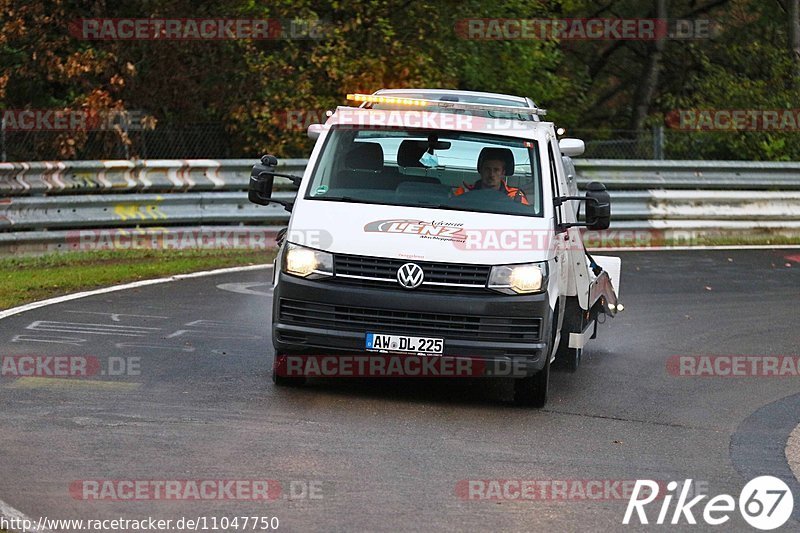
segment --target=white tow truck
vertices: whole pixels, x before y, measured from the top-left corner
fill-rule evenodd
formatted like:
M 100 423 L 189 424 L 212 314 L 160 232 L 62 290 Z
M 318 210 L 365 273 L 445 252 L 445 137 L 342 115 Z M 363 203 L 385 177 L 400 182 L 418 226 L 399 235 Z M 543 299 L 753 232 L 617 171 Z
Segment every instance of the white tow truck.
M 511 364 L 522 372 L 514 375 L 514 402 L 541 408 L 546 403 L 551 365 L 576 371 L 587 339 L 596 337 L 598 316 L 618 313 L 620 259 L 587 254 L 580 229 L 604 230 L 610 225 L 610 197 L 601 183 L 588 183 L 585 196 L 578 196 L 576 175 L 569 157 L 584 153 L 584 141 L 557 137 L 553 123 L 541 120 L 545 113 L 528 98 L 498 94 L 430 89 L 399 89 L 347 96 L 360 107 L 344 106 L 330 113 L 326 123 L 309 126 L 309 136 L 317 140 L 302 178 L 277 173 L 277 158 L 268 154 L 252 168 L 248 198 L 256 204 L 280 203 L 291 212 L 286 238 L 281 241 L 275 266 L 272 334 L 275 356 L 273 379 L 277 385 L 302 385 L 304 377 L 284 375 L 278 370 L 284 357 L 368 353 L 479 360 L 486 364 Z M 275 176 L 289 178 L 299 189 L 293 201 L 271 198 Z M 323 231 L 327 238 L 311 246 L 302 236 Z

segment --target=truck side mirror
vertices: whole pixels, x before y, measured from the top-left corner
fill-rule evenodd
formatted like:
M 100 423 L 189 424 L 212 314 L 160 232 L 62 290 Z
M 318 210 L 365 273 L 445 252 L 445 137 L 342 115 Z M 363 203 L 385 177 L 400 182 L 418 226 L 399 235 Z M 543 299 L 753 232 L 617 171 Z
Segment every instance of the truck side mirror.
M 266 205 L 270 203 L 275 175 L 275 170 L 279 161 L 275 156 L 267 154 L 262 157 L 260 162 L 253 167 L 250 177 L 248 189 L 248 199 L 255 204 Z
M 584 140 L 572 138 L 563 138 L 559 140 L 559 149 L 564 156 L 576 157 L 582 155 L 585 150 L 585 145 Z
M 587 227 L 592 230 L 603 230 L 609 228 L 611 211 L 610 204 L 610 196 L 607 191 L 605 185 L 599 182 L 591 182 L 587 185 L 586 199 L 586 219 Z
M 318 139 L 323 131 L 325 126 L 322 124 L 310 124 L 307 129 L 307 134 L 309 138 L 314 140 Z

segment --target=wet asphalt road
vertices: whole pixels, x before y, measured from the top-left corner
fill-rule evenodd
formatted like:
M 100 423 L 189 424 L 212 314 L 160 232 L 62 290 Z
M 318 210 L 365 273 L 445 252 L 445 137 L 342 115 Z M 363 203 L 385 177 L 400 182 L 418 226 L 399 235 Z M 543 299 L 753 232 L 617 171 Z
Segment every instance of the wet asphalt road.
M 586 346 L 583 365 L 576 374 L 555 373 L 552 378 L 550 403 L 543 411 L 509 406 L 510 384 L 501 380 L 317 380 L 300 389 L 275 389 L 269 378 L 271 362 L 269 270 L 213 276 L 100 295 L 34 310 L 0 321 L 0 355 L 94 356 L 107 374 L 89 379 L 40 379 L 0 377 L 0 500 L 33 518 L 179 518 L 251 516 L 279 517 L 281 531 L 401 530 L 620 530 L 627 500 L 507 501 L 469 501 L 455 489 L 465 480 L 508 479 L 543 480 L 696 480 L 712 494 L 738 494 L 747 480 L 762 474 L 776 475 L 789 483 L 796 497 L 794 520 L 800 520 L 800 486 L 781 455 L 790 431 L 800 422 L 800 377 L 697 378 L 670 375 L 666 362 L 674 355 L 800 355 L 800 250 L 624 252 L 621 299 L 627 310 L 600 327 L 599 337 Z M 82 480 L 188 480 L 277 480 L 284 490 L 274 501 L 86 500 L 69 488 Z M 735 512 L 725 530 L 753 531 Z M 798 529 L 798 522 L 790 521 L 783 529 Z M 648 515 L 655 521 L 657 506 Z

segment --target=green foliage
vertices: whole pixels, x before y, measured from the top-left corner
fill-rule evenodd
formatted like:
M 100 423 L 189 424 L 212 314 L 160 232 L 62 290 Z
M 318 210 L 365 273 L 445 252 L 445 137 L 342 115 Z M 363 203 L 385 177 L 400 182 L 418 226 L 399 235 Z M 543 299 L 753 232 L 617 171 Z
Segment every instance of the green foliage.
M 661 123 L 675 109 L 800 109 L 800 80 L 794 79 L 785 2 L 755 0 L 668 0 L 668 18 L 713 19 L 718 30 L 711 39 L 668 40 L 660 57 L 653 41 L 470 40 L 456 30 L 460 21 L 469 18 L 639 18 L 656 16 L 656 2 L 649 0 L 512 0 L 504 2 L 472 0 L 435 2 L 388 0 L 339 1 L 281 0 L 266 3 L 253 0 L 144 0 L 128 2 L 61 0 L 45 3 L 24 0 L 0 0 L 0 109 L 65 108 L 98 111 L 117 109 L 143 110 L 152 116 L 156 129 L 195 123 L 218 123 L 227 130 L 231 145 L 254 156 L 267 150 L 282 157 L 305 157 L 312 146 L 304 131 L 308 123 L 324 120 L 324 112 L 344 103 L 347 92 L 370 92 L 383 87 L 440 87 L 527 95 L 549 110 L 549 118 L 570 130 L 598 130 L 613 138 L 613 130 L 627 129 L 643 103 L 649 125 Z M 317 21 L 327 30 L 321 39 L 177 41 L 80 40 L 69 33 L 69 23 L 85 17 L 182 18 L 217 17 Z M 799 132 L 689 132 L 667 131 L 667 154 L 674 157 L 773 160 L 800 159 Z M 86 135 L 76 132 L 57 136 L 56 142 L 62 158 L 73 158 Z M 641 91 L 655 58 L 657 67 L 652 95 L 643 97 Z
M 21 256 L 0 258 L 0 311 L 26 303 L 65 294 L 139 280 L 219 268 L 257 264 L 269 264 L 274 258 L 276 250 L 222 249 L 150 250 L 133 249 L 129 250 L 105 250 L 59 253 L 29 257 Z

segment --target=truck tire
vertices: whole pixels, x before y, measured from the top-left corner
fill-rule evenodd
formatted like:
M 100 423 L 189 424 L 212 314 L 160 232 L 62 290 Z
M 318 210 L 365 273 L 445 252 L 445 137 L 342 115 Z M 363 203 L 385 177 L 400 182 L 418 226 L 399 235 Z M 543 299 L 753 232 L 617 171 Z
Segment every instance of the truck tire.
M 553 367 L 558 370 L 574 373 L 579 368 L 582 356 L 582 348 L 569 348 L 569 339 L 570 333 L 581 333 L 585 327 L 584 312 L 580 307 L 576 297 L 571 297 L 567 299 L 565 307 L 565 314 L 562 325 L 562 332 Z
M 545 365 L 540 371 L 533 375 L 528 377 L 515 379 L 514 384 L 514 404 L 520 406 L 542 408 L 546 405 L 548 396 L 550 362 L 550 357 L 547 357 Z
M 305 376 L 294 377 L 286 376 L 287 355 L 283 354 L 276 354 L 272 369 L 272 380 L 275 385 L 281 387 L 298 387 L 303 385 L 307 382 Z
M 529 407 L 542 408 L 546 405 L 548 397 L 550 366 L 550 362 L 556 337 L 558 321 L 558 306 L 553 314 L 553 324 L 551 325 L 550 340 L 544 350 L 545 356 L 545 366 L 535 374 L 524 378 L 518 378 L 514 380 L 514 392 L 513 399 L 515 405 Z

